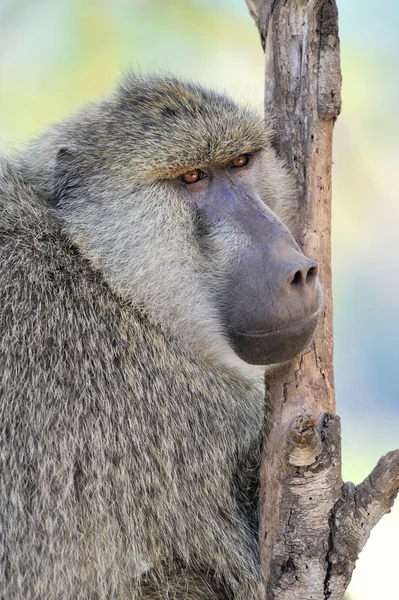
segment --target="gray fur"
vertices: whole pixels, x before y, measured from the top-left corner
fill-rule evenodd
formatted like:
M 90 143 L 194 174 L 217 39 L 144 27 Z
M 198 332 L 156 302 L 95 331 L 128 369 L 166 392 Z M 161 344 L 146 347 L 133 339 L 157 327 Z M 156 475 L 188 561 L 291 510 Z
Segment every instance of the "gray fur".
M 223 97 L 173 79 L 130 77 L 107 101 L 91 105 L 69 121 L 55 126 L 21 155 L 0 164 L 0 597 L 4 600 L 218 599 L 256 600 L 260 587 L 256 525 L 256 477 L 265 412 L 263 370 L 247 368 L 235 355 L 224 338 L 213 299 L 227 266 L 234 260 L 236 251 L 228 235 L 209 236 L 213 259 L 205 257 L 196 240 L 192 214 L 172 186 L 174 176 L 212 160 L 224 162 L 239 154 L 263 148 L 265 172 L 258 184 L 263 195 L 282 215 L 292 196 L 289 178 L 272 152 L 262 120 Z

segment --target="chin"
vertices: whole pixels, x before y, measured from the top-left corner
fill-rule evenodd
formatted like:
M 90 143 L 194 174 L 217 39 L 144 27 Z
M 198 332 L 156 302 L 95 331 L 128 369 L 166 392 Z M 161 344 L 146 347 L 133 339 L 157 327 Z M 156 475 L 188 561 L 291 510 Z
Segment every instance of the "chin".
M 304 351 L 312 341 L 318 320 L 319 315 L 319 311 L 316 313 L 296 323 L 286 324 L 278 328 L 274 328 L 265 331 L 247 332 L 243 331 L 233 332 L 229 333 L 229 338 L 234 350 L 238 357 L 249 365 L 260 366 L 268 366 L 286 362 L 293 359 Z

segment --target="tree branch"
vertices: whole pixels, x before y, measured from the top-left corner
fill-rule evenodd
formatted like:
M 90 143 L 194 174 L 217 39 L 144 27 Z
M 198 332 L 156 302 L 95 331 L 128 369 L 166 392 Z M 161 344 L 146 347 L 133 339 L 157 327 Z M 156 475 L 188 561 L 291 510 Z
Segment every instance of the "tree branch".
M 352 483 L 346 483 L 341 490 L 341 497 L 334 507 L 330 518 L 331 540 L 330 549 L 327 557 L 328 569 L 325 584 L 325 598 L 341 598 L 350 581 L 356 561 L 372 530 L 384 514 L 390 512 L 399 490 L 399 450 L 395 450 L 382 457 L 372 472 L 362 483 L 355 487 Z

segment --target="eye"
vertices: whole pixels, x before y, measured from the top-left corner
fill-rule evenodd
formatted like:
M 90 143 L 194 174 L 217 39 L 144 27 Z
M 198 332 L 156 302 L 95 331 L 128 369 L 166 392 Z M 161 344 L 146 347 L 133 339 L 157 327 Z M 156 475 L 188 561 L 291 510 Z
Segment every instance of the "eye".
M 188 171 L 181 176 L 181 180 L 186 183 L 189 184 L 194 183 L 201 179 L 202 179 L 208 175 L 199 169 L 194 169 L 189 171 Z
M 249 161 L 249 155 L 247 154 L 243 154 L 236 157 L 231 161 L 231 165 L 232 167 L 237 168 L 245 166 Z

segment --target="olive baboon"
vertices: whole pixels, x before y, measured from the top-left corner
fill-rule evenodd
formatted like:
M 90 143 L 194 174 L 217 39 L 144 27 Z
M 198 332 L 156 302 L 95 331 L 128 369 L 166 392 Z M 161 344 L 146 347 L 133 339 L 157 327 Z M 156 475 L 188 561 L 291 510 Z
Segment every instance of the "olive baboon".
M 304 256 L 281 219 L 287 219 L 294 201 L 290 178 L 272 150 L 264 121 L 221 95 L 172 78 L 129 76 L 109 99 L 90 105 L 66 122 L 56 125 L 19 155 L 1 162 L 0 195 L 1 334 L 0 339 L 0 595 L 3 600 L 126 599 L 151 598 L 256 600 L 261 588 L 257 554 L 256 495 L 258 456 L 265 419 L 264 366 L 291 359 L 310 342 L 322 301 L 316 263 Z

